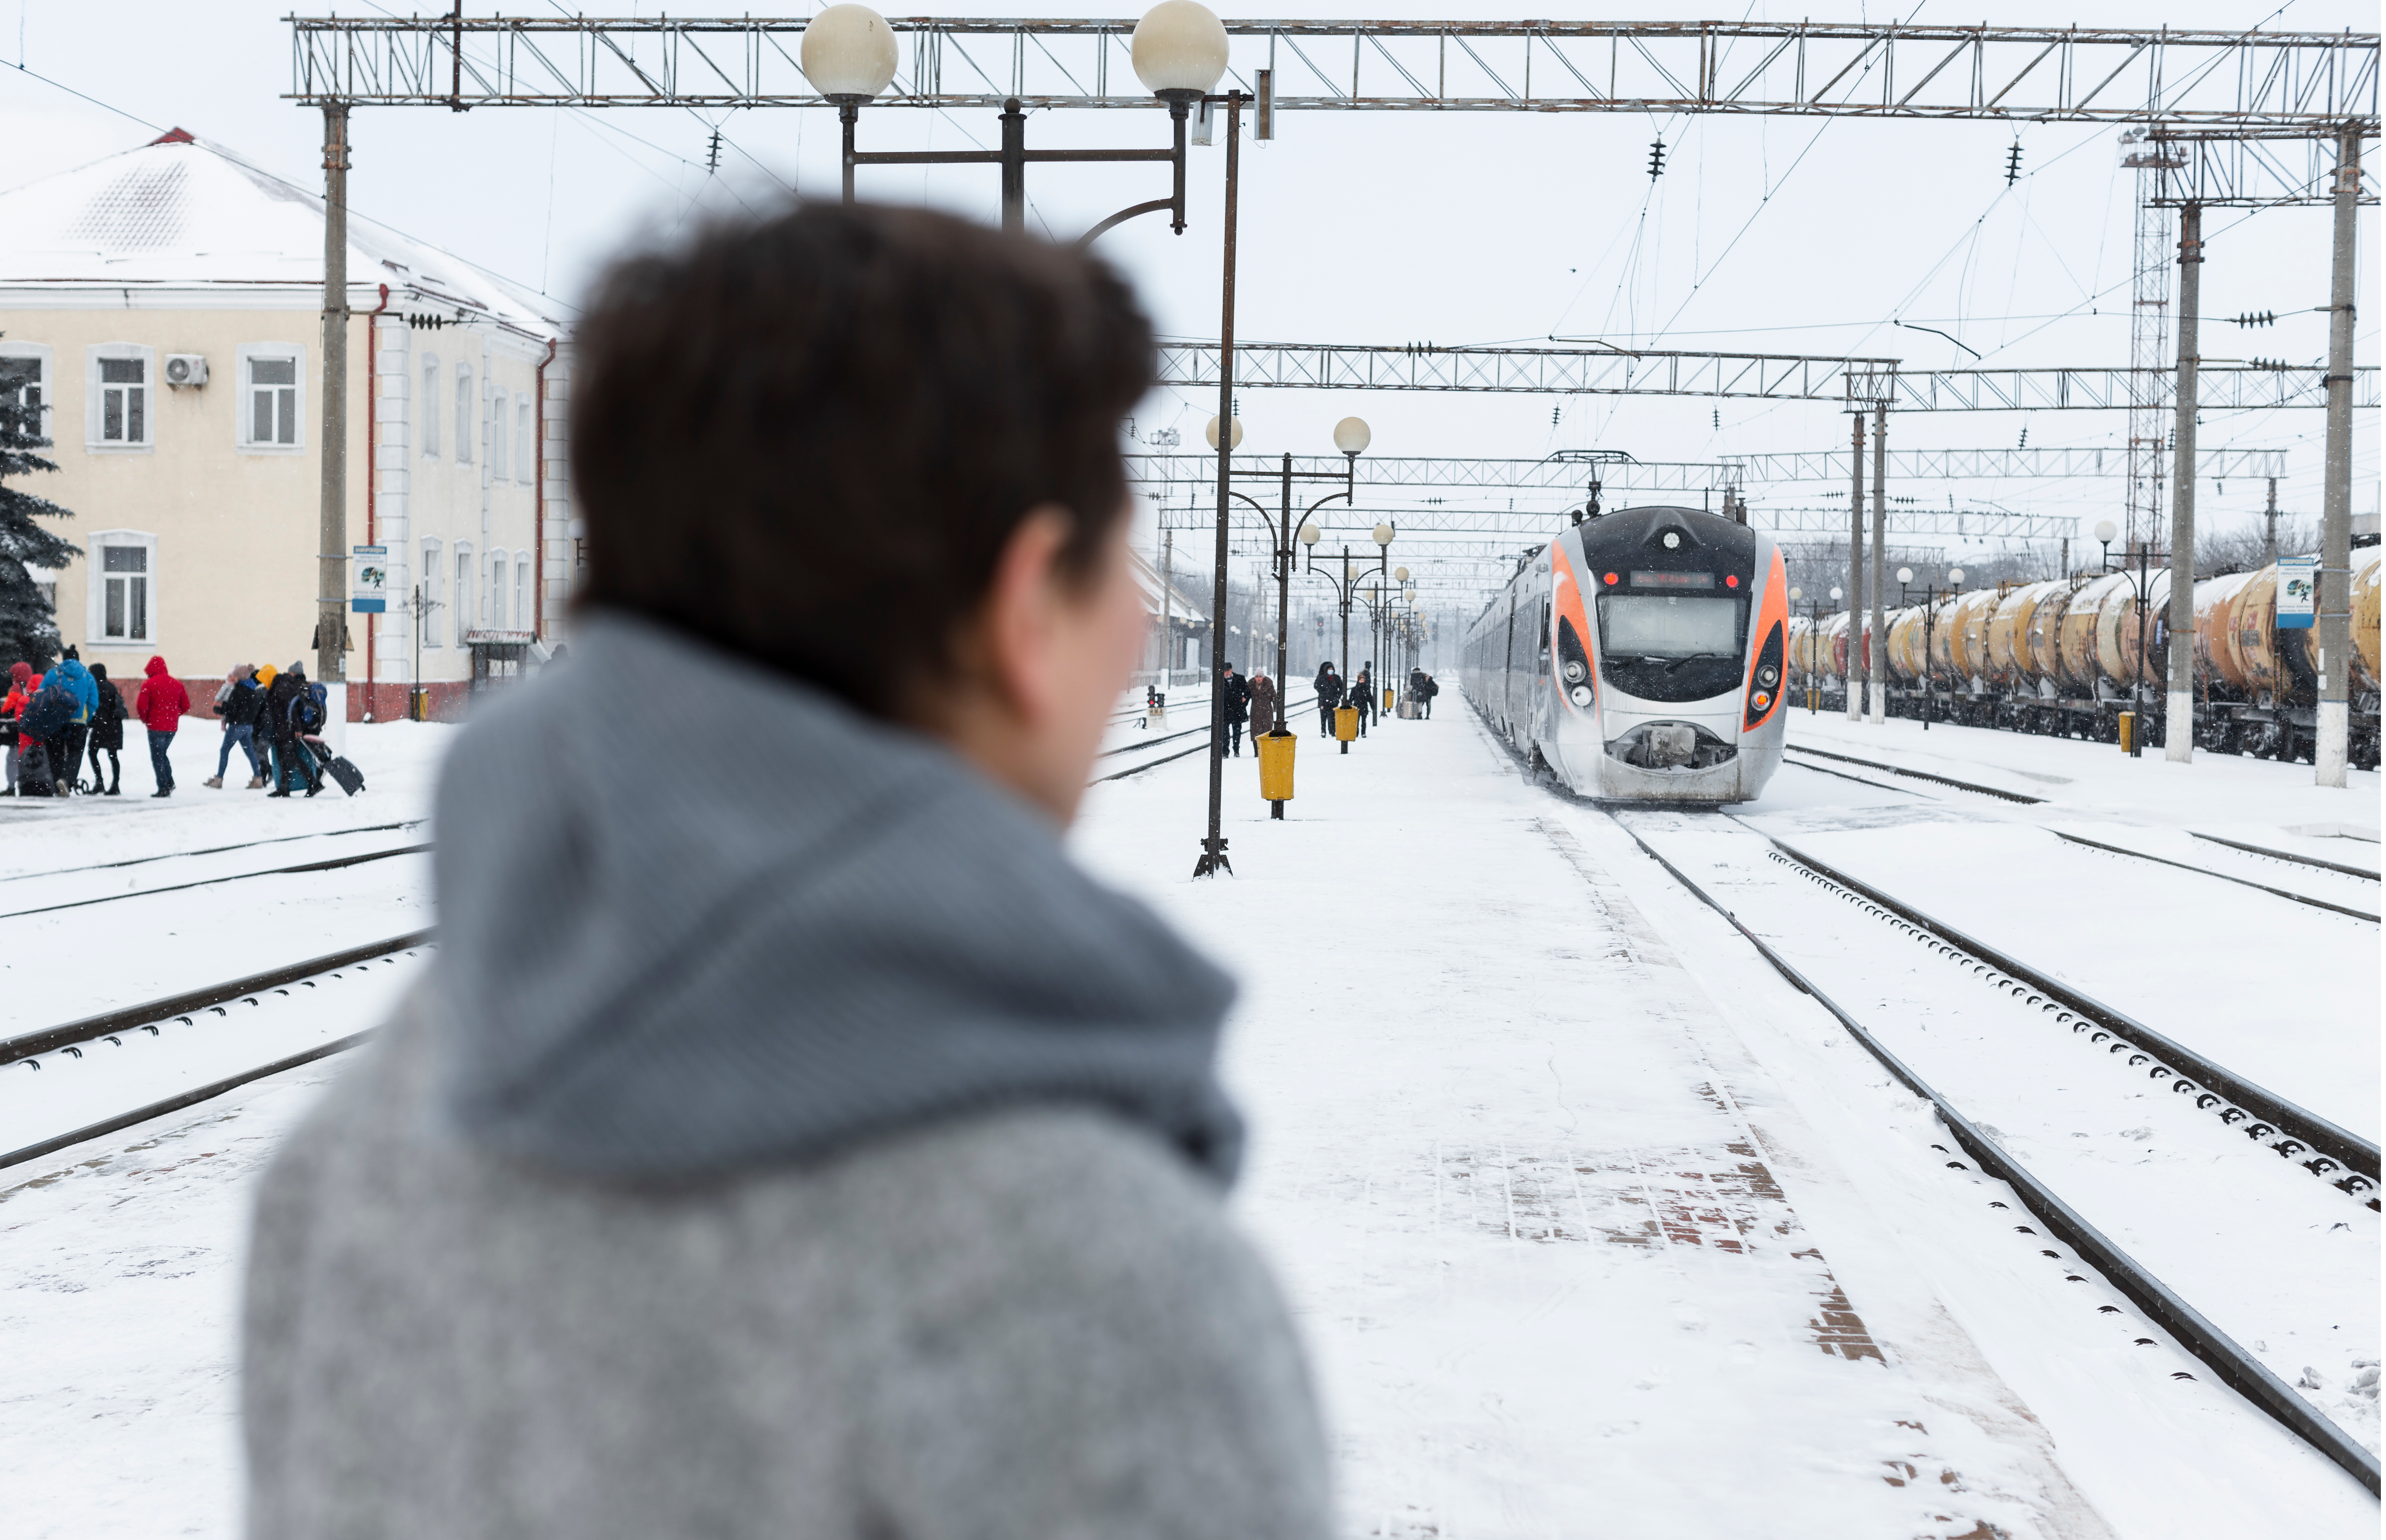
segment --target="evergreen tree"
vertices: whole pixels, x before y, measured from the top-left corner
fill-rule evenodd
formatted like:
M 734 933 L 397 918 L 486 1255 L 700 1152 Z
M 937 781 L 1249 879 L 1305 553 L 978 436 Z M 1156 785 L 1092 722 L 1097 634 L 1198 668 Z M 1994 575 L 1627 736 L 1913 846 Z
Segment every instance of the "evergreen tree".
M 41 407 L 23 399 L 19 389 L 0 390 L 0 670 L 20 659 L 45 672 L 61 646 L 54 607 L 28 572 L 28 566 L 60 570 L 81 549 L 37 523 L 36 518 L 71 518 L 69 511 L 11 483 L 33 471 L 57 471 L 57 464 L 32 452 L 52 446 L 42 434 Z

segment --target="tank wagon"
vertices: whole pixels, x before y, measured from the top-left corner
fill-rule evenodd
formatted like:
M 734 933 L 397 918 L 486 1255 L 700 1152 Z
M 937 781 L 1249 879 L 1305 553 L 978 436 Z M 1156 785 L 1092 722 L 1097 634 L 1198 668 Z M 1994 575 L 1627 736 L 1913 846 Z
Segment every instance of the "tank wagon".
M 1755 798 L 1780 761 L 1784 733 L 1789 619 L 1785 564 L 1774 539 L 1731 519 L 1681 507 L 1650 507 L 1594 516 L 1523 560 L 1510 582 L 1465 632 L 1461 685 L 1476 709 L 1523 754 L 1580 795 L 1606 800 L 1724 804 Z
M 2149 572 L 2142 621 L 2133 571 L 1998 585 L 1887 612 L 1884 657 L 1890 712 L 1972 725 L 2113 742 L 2137 684 L 2148 744 L 2162 744 L 2168 669 L 2169 573 Z M 2315 752 L 2318 638 L 2317 629 L 2277 625 L 2278 566 L 2199 581 L 2194 593 L 2193 676 L 2196 742 L 2207 750 L 2309 762 Z M 2358 767 L 2378 768 L 2380 744 L 2380 546 L 2372 545 L 2353 552 L 2350 757 Z M 1811 685 L 1832 709 L 1844 709 L 1851 617 L 1842 612 L 1789 621 L 1790 682 L 1802 699 Z M 1859 682 L 1865 678 L 1869 617 L 1854 651 Z

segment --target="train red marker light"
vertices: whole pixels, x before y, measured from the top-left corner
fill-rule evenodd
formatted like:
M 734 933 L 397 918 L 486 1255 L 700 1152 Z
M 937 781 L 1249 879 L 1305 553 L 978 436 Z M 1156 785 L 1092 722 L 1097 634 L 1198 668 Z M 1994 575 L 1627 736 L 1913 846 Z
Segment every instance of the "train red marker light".
M 1737 588 L 1740 582 L 1736 573 L 1726 576 L 1726 587 L 1730 588 Z
M 1619 582 L 1619 574 L 1614 571 L 1610 571 L 1604 575 L 1604 582 L 1612 586 Z

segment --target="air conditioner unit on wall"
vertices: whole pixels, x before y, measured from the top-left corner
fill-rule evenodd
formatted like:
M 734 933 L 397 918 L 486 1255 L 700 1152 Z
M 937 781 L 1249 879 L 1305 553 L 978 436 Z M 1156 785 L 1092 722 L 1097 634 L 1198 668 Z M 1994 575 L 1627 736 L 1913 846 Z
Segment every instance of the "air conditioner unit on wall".
M 207 382 L 208 371 L 206 357 L 197 355 L 170 355 L 165 358 L 163 369 L 165 382 L 170 386 L 203 386 Z

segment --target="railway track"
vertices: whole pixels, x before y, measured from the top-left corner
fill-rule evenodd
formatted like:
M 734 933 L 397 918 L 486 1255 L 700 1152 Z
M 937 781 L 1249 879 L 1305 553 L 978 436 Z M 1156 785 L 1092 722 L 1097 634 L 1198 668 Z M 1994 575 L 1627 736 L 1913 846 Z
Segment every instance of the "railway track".
M 287 843 L 306 842 L 369 833 L 381 833 L 419 827 L 426 820 L 419 819 L 361 826 L 317 831 L 194 850 L 182 850 L 76 866 L 0 876 L 0 891 L 13 883 L 60 877 L 89 871 L 110 870 L 167 861 L 183 860 Z
M 417 931 L 297 963 L 0 1040 L 0 1069 L 17 1065 L 38 1076 L 44 1057 L 84 1060 L 106 1044 L 110 1053 L 138 1045 L 143 1036 L 161 1040 L 171 1026 L 202 1029 L 229 1017 L 236 1006 L 263 1007 L 270 999 L 363 976 L 366 970 L 418 955 L 432 945 L 432 931 Z M 61 1130 L 0 1154 L 0 1169 L 15 1167 L 200 1104 L 253 1083 L 356 1047 L 373 1035 L 367 1028 L 205 1081 Z M 21 1095 L 34 1083 L 12 1079 L 8 1083 Z
M 2071 1257 L 2044 1246 L 2046 1257 L 2090 1267 L 2212 1373 L 2376 1493 L 2380 1489 L 2378 1459 L 2111 1233 L 2118 1226 L 2169 1246 L 2166 1268 L 2225 1297 L 2222 1314 L 2276 1321 L 2311 1314 L 2311 1300 L 2282 1305 L 2268 1296 L 2252 1305 L 2223 1267 L 2197 1268 L 2194 1246 L 2179 1243 L 2189 1216 L 2210 1210 L 2209 1177 L 2096 1168 L 2062 1151 L 2063 1182 L 2088 1189 L 2068 1198 L 2005 1147 L 2016 1140 L 1940 1090 L 1910 1061 L 1916 1049 L 1950 1067 L 2013 1051 L 2009 1037 L 1975 1049 L 1961 1045 L 1961 1018 L 1993 995 L 2057 1026 L 2144 1084 L 2172 1086 L 2182 1106 L 2201 1109 L 2377 1210 L 2378 1147 L 2116 1010 L 1725 814 L 1690 815 L 1760 841 L 1777 864 L 1922 945 L 1982 987 L 1981 996 L 1940 1000 L 1937 1021 L 1902 1019 L 1869 1026 L 1816 980 L 1818 963 L 1850 972 L 1869 995 L 1876 982 L 1852 956 L 1791 960 L 1792 942 L 1768 942 L 1742 915 L 1756 893 L 1740 892 L 1727 904 L 1676 860 L 1657 846 L 1668 834 L 1630 811 L 1600 810 L 1689 894 L 1725 920 L 1775 972 L 1819 1006 L 1899 1083 L 1928 1103 L 1961 1151 L 1947 1151 L 1951 1168 L 1977 1170 L 2005 1183 L 2051 1240 L 2070 1247 Z M 2101 1100 L 2113 1111 L 2112 1094 L 2090 1086 L 2045 1116 L 2054 1121 L 2085 1121 L 2078 1108 Z M 2017 1125 L 2011 1087 L 1999 1098 L 1976 1087 L 1972 1095 Z M 2279 1195 L 2298 1213 L 2311 1205 Z
M 417 843 L 281 867 L 230 873 L 181 883 L 150 886 L 11 909 L 0 909 L 0 920 L 27 917 L 184 891 L 265 877 L 310 873 L 337 870 L 408 855 L 427 853 L 433 847 L 428 843 Z
M 2380 921 L 2380 914 L 2320 898 L 2143 851 L 2093 840 L 2059 830 L 2053 830 L 2058 838 L 2078 845 L 2136 859 L 2191 871 L 2259 891 L 2287 900 L 2377 924 Z
M 1104 751 L 1098 757 L 1098 761 L 1130 753 L 1142 753 L 1162 745 L 1198 736 L 1201 741 L 1191 745 L 1137 762 L 1125 768 L 1096 775 L 1087 784 L 1097 785 L 1106 782 L 1123 780 L 1169 762 L 1205 751 L 1209 746 L 1211 725 L 1206 719 L 1199 726 L 1136 744 L 1128 745 Z M 1298 711 L 1315 704 L 1313 693 L 1306 701 L 1287 703 L 1286 713 L 1288 720 Z

